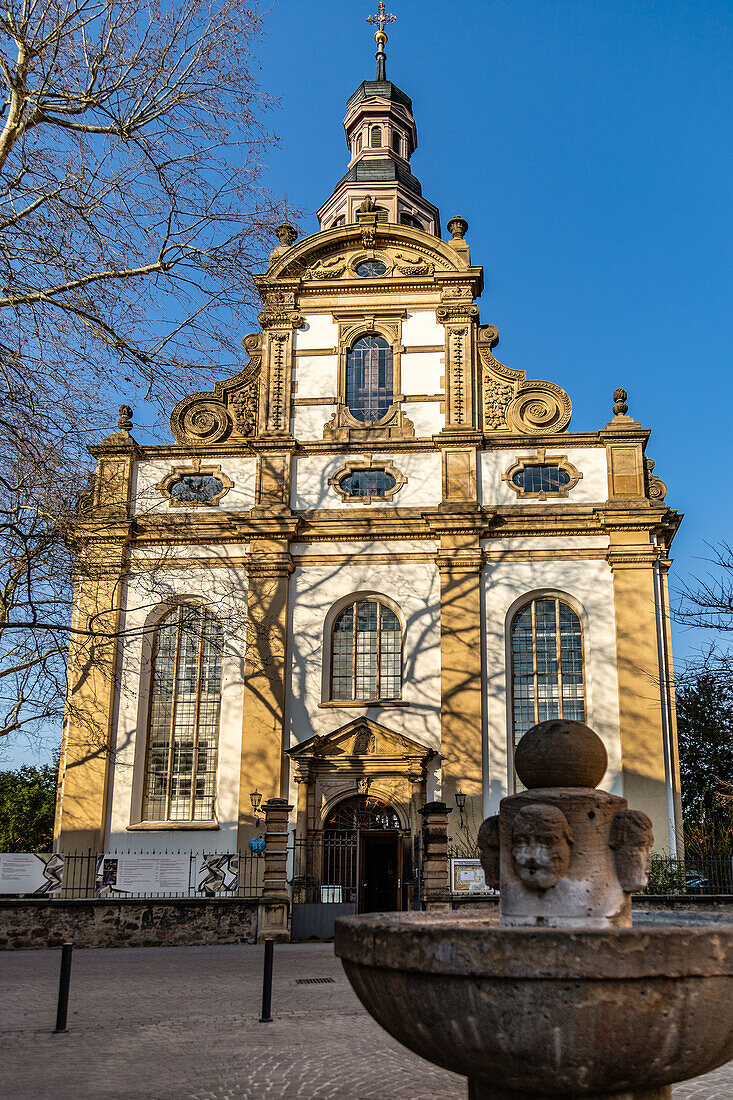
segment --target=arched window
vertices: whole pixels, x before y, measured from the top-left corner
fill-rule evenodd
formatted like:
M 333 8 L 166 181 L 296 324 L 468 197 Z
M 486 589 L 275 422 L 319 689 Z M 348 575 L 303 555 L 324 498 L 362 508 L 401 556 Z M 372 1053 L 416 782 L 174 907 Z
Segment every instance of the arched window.
M 392 131 L 392 150 L 400 156 L 402 145 L 400 132 L 396 131 Z
M 213 819 L 214 813 L 222 668 L 223 632 L 219 620 L 210 611 L 198 606 L 182 605 L 169 612 L 157 627 L 154 640 L 146 767 L 142 814 L 145 821 L 200 821 Z
M 377 421 L 386 415 L 393 402 L 393 358 L 392 349 L 385 339 L 379 336 L 371 335 L 359 338 L 347 354 L 346 373 L 346 403 L 352 415 L 358 420 L 369 422 Z
M 415 216 L 407 212 L 402 212 L 400 216 L 400 224 L 420 229 L 423 229 L 423 223 Z
M 514 744 L 518 742 L 525 732 L 536 723 L 556 718 L 585 721 L 585 712 L 582 629 L 580 619 L 573 609 L 558 598 L 547 597 L 533 600 L 517 611 L 513 619 L 511 629 Z
M 382 147 L 382 130 L 380 126 L 372 126 L 370 133 L 370 143 L 373 148 Z
M 355 149 L 355 153 L 358 154 L 362 151 L 363 143 L 362 133 L 358 133 L 356 137 Z
M 331 660 L 331 697 L 333 701 L 380 700 L 398 699 L 401 693 L 401 655 L 402 643 L 400 622 L 392 610 L 377 599 L 363 599 L 355 602 L 340 612 L 333 625 Z

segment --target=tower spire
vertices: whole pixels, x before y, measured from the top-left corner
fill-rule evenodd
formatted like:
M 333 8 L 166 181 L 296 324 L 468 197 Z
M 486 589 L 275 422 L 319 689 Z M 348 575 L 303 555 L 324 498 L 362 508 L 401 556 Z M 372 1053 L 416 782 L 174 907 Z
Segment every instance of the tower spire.
M 374 36 L 377 43 L 376 64 L 376 82 L 386 82 L 386 55 L 384 50 L 388 37 L 384 30 L 384 24 L 397 21 L 395 15 L 386 13 L 384 1 L 380 0 L 377 14 L 366 16 L 366 21 L 372 25 L 378 25 L 378 29 Z

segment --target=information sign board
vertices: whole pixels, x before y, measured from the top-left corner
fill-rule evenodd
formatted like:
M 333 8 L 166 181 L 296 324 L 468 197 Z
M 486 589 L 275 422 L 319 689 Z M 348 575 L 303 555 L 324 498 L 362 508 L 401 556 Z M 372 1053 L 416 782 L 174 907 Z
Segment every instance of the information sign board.
M 473 894 L 485 894 L 492 895 L 498 892 L 486 885 L 483 868 L 481 867 L 480 860 L 475 858 L 451 858 L 451 893 L 462 895 Z
M 96 879 L 97 891 L 100 896 L 119 895 L 135 896 L 144 895 L 160 896 L 170 894 L 181 894 L 188 895 L 190 887 L 191 858 L 189 854 L 156 855 L 106 854 L 97 857 Z
M 57 853 L 0 853 L 0 894 L 50 894 L 61 890 L 64 867 L 64 856 Z

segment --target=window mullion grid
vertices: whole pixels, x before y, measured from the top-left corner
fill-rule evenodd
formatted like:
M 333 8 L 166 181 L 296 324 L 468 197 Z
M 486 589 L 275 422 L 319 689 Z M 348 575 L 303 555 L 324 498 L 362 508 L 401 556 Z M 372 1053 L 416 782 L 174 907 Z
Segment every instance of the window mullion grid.
M 555 602 L 555 621 L 556 641 L 557 663 L 557 678 L 559 718 L 564 718 L 563 705 L 563 688 L 562 665 L 562 638 L 560 612 L 560 601 L 556 597 Z
M 358 603 L 354 603 L 352 610 L 352 684 L 351 699 L 357 701 L 357 650 L 358 642 L 357 638 L 358 618 Z
M 179 689 L 179 669 L 183 628 L 183 605 L 178 608 L 177 620 L 175 653 L 174 662 L 173 691 L 171 703 L 171 712 L 167 768 L 166 795 L 165 820 L 170 820 L 171 808 L 173 774 L 175 743 L 175 735 Z
M 533 600 L 531 606 L 532 637 L 533 655 L 533 677 L 534 699 L 534 721 L 536 725 L 539 721 L 539 680 L 537 654 L 537 634 L 536 611 L 536 600 Z
M 382 614 L 382 605 L 380 601 L 377 604 L 377 620 L 376 643 L 376 698 L 382 698 L 381 670 L 381 666 Z
M 206 614 L 203 610 L 200 617 L 197 668 L 196 697 L 194 717 L 194 736 L 191 775 L 191 787 L 189 803 L 189 820 L 193 821 L 195 817 L 195 804 L 198 766 L 198 751 L 200 724 L 200 713 L 203 678 L 203 664 L 204 642 L 206 619 Z

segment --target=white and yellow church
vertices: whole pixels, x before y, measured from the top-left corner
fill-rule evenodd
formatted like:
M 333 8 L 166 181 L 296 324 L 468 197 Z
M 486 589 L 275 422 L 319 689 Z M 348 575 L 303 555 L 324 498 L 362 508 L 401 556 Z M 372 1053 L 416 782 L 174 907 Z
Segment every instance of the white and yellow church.
M 554 716 L 582 720 L 600 733 L 609 763 L 602 786 L 650 814 L 658 849 L 674 853 L 680 839 L 680 806 L 667 588 L 670 545 L 680 521 L 646 452 L 650 431 L 629 417 L 624 390 L 616 390 L 611 421 L 595 431 L 570 431 L 571 400 L 557 383 L 532 379 L 495 358 L 498 329 L 478 316 L 484 271 L 472 262 L 464 217 L 450 218 L 444 240 L 439 214 L 410 168 L 418 137 L 410 97 L 385 76 L 384 31 L 379 26 L 376 79 L 361 82 L 346 106 L 347 171 L 318 212 L 319 230 L 303 239 L 283 224 L 267 270 L 255 278 L 262 300 L 258 331 L 242 339 L 249 359 L 241 372 L 179 402 L 170 417 L 174 443 L 139 446 L 125 407 L 117 431 L 91 450 L 97 461 L 93 498 L 79 526 L 99 569 L 80 576 L 75 627 L 107 622 L 93 658 L 72 655 L 57 818 L 58 849 L 238 851 L 257 833 L 259 798 L 284 797 L 292 807 L 289 830 L 300 839 L 357 827 L 394 840 L 391 903 L 402 906 L 405 862 L 426 801 L 447 802 L 452 839 L 471 834 L 516 785 L 512 749 L 529 726 Z

